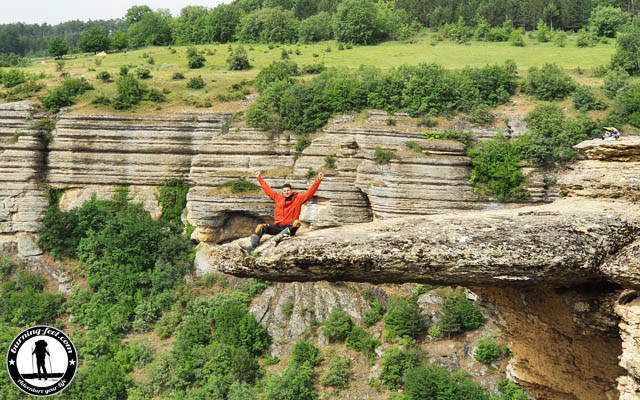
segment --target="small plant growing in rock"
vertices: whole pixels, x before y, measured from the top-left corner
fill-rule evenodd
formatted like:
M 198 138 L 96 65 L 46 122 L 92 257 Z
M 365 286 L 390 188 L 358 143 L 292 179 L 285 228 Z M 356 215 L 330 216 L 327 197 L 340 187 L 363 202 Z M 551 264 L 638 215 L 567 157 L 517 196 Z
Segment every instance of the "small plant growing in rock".
M 389 126 L 396 126 L 397 122 L 394 118 L 387 118 L 386 121 L 386 125 Z
M 305 178 L 308 180 L 313 179 L 317 174 L 317 173 L 313 168 L 309 167 L 306 173 Z
M 293 303 L 289 302 L 282 308 L 282 314 L 288 317 L 290 317 L 293 313 Z
M 324 160 L 326 168 L 333 170 L 337 169 L 336 168 L 336 163 L 337 159 L 335 155 L 333 154 L 329 155 L 327 155 Z
M 375 150 L 374 151 L 376 164 L 381 165 L 387 164 L 392 158 L 396 157 L 395 153 L 392 151 L 387 149 L 383 149 L 379 146 L 376 146 Z
M 478 347 L 474 353 L 474 357 L 476 360 L 485 364 L 490 364 L 501 357 L 503 350 L 493 339 L 490 335 L 481 339 L 478 343 Z
M 408 149 L 417 153 L 422 153 L 422 150 L 419 144 L 420 143 L 418 143 L 414 141 L 408 141 L 404 143 L 406 144 L 405 145 Z

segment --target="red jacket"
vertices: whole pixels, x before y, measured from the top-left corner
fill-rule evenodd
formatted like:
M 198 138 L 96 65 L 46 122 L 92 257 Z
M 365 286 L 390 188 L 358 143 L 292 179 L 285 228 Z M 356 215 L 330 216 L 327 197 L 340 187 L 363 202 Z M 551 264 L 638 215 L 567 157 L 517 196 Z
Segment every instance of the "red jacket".
M 312 198 L 317 190 L 321 182 L 318 178 L 311 187 L 307 191 L 302 194 L 298 194 L 298 192 L 294 192 L 291 198 L 287 200 L 284 195 L 273 190 L 264 180 L 260 175 L 257 179 L 263 190 L 271 199 L 275 201 L 275 208 L 274 223 L 280 225 L 286 225 L 291 224 L 294 220 L 299 219 L 302 204 Z

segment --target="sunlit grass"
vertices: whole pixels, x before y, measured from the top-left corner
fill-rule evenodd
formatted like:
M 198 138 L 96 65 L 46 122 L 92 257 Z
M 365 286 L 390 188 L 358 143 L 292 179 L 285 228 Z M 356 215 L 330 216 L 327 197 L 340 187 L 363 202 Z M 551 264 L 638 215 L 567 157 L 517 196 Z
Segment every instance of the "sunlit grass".
M 615 41 L 579 49 L 575 44 L 575 36 L 570 36 L 566 47 L 559 47 L 552 43 L 538 43 L 532 39 L 526 38 L 526 47 L 514 47 L 510 43 L 470 42 L 461 45 L 450 41 L 436 41 L 433 34 L 426 33 L 410 42 L 387 42 L 374 46 L 355 46 L 351 49 L 339 50 L 338 44 L 332 41 L 306 45 L 287 45 L 243 44 L 249 55 L 250 62 L 253 68 L 247 71 L 229 71 L 226 61 L 229 55 L 229 44 L 194 46 L 204 53 L 207 61 L 204 67 L 199 69 L 188 69 L 186 51 L 188 46 L 154 47 L 119 53 L 110 54 L 106 56 L 84 55 L 69 57 L 65 61 L 64 71 L 75 77 L 84 77 L 95 86 L 96 90 L 89 92 L 78 99 L 77 112 L 95 112 L 109 109 L 103 106 L 98 107 L 88 104 L 99 92 L 112 97 L 117 90 L 114 81 L 105 83 L 95 78 L 100 71 L 107 71 L 116 79 L 122 65 L 128 65 L 133 73 L 138 66 L 151 69 L 152 78 L 143 81 L 150 86 L 168 91 L 167 102 L 160 105 L 145 104 L 136 108 L 133 112 L 153 112 L 203 107 L 207 99 L 217 110 L 235 111 L 244 108 L 240 102 L 222 102 L 215 99 L 217 95 L 227 94 L 231 85 L 244 79 L 252 80 L 262 68 L 277 60 L 281 60 L 283 49 L 288 53 L 289 59 L 300 65 L 323 63 L 328 67 L 334 66 L 356 68 L 362 65 L 372 65 L 385 70 L 405 64 L 436 63 L 451 69 L 459 69 L 466 66 L 479 67 L 489 64 L 500 64 L 509 59 L 515 60 L 521 76 L 525 76 L 528 68 L 554 62 L 584 84 L 599 86 L 602 80 L 592 78 L 590 72 L 594 67 L 607 64 L 615 50 Z M 30 73 L 44 72 L 48 76 L 43 80 L 49 88 L 58 85 L 60 72 L 56 70 L 56 60 L 48 59 L 33 64 L 23 70 Z M 206 84 L 205 89 L 195 90 L 185 87 L 190 77 L 201 75 Z M 183 72 L 185 80 L 171 80 L 174 72 Z M 154 65 L 148 63 L 149 57 L 153 58 Z M 232 42 L 231 47 L 239 45 Z

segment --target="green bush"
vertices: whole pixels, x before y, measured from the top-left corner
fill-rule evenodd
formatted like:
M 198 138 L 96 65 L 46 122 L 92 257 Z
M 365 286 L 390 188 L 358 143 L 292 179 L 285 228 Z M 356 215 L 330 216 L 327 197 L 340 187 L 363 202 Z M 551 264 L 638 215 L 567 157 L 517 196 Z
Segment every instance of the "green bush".
M 252 182 L 247 181 L 245 178 L 240 178 L 240 179 L 224 183 L 220 187 L 224 188 L 226 187 L 230 188 L 232 193 L 236 194 L 239 193 L 255 192 L 261 190 L 260 186 Z
M 535 35 L 538 42 L 548 42 L 551 34 L 549 29 L 542 19 L 538 21 L 536 33 Z
M 352 322 L 350 317 L 339 307 L 333 307 L 324 325 L 323 332 L 324 337 L 330 342 L 343 341 L 346 339 L 352 327 Z
M 4 255 L 0 255 L 0 280 L 4 279 L 4 278 L 10 274 L 14 266 L 12 261 L 8 256 Z
M 485 392 L 478 384 L 472 381 L 464 371 L 459 371 L 450 376 L 447 370 L 443 368 L 435 366 L 419 366 L 408 371 L 405 376 L 405 392 L 411 400 L 424 399 L 454 399 L 477 400 L 489 400 L 489 396 Z
M 598 36 L 602 36 L 611 38 L 615 37 L 618 30 L 630 20 L 630 16 L 627 12 L 623 11 L 619 8 L 608 5 L 609 6 L 599 5 L 591 11 L 591 15 L 589 19 L 589 23 L 591 31 Z
M 69 388 L 67 393 L 70 398 L 80 398 L 90 400 L 119 400 L 127 397 L 127 388 L 130 384 L 130 378 L 126 376 L 124 372 L 115 360 L 109 359 L 109 356 L 103 356 L 78 371 L 74 384 Z
M 564 73 L 554 64 L 545 63 L 539 70 L 537 67 L 531 67 L 527 77 L 523 85 L 523 89 L 526 93 L 531 95 L 540 100 L 544 100 L 548 101 L 557 99 L 561 99 L 572 93 L 576 89 L 576 84 L 572 78 Z
M 189 67 L 189 68 L 194 69 L 200 68 L 204 66 L 206 60 L 205 57 L 200 54 L 195 47 L 189 47 L 187 50 L 187 63 Z
M 417 338 L 425 332 L 426 327 L 415 299 L 405 299 L 396 297 L 390 299 L 388 305 L 387 312 L 385 316 L 385 332 L 392 336 L 408 337 Z
M 231 303 L 223 307 L 219 307 L 215 310 L 214 315 L 215 324 L 216 328 L 214 332 L 215 337 L 222 343 L 230 345 L 234 347 L 244 347 L 251 353 L 255 355 L 259 354 L 269 346 L 270 338 L 268 334 L 265 330 L 256 320 L 254 316 L 248 313 L 245 306 L 237 303 Z
M 0 292 L 0 320 L 6 322 L 19 326 L 31 326 L 39 324 L 52 324 L 63 309 L 64 297 L 58 293 L 50 293 L 42 291 L 43 281 L 37 277 L 29 275 L 23 275 L 22 282 L 7 281 L 3 283 Z
M 103 81 L 104 82 L 108 82 L 111 80 L 111 76 L 108 71 L 103 71 L 97 74 L 96 79 L 99 79 Z
M 174 232 L 181 233 L 184 226 L 181 219 L 183 211 L 186 207 L 186 197 L 192 185 L 173 179 L 164 181 L 164 184 L 156 188 L 155 196 L 162 209 L 160 219 L 173 228 Z
M 238 46 L 232 51 L 230 55 L 227 59 L 227 64 L 230 70 L 245 70 L 251 68 L 246 50 L 242 46 Z
M 376 355 L 375 350 L 380 344 L 377 340 L 370 335 L 361 327 L 357 326 L 353 326 L 347 338 L 346 343 L 347 347 L 363 353 L 371 360 L 375 359 Z
M 602 109 L 606 106 L 596 98 L 592 90 L 589 86 L 582 85 L 578 85 L 572 96 L 572 100 L 574 107 L 578 110 L 584 111 Z
M 482 191 L 486 190 L 490 194 L 496 198 L 499 202 L 518 201 L 524 199 L 527 195 L 526 191 L 522 186 L 524 178 L 519 165 L 521 154 L 515 146 L 503 136 L 500 134 L 493 139 L 481 142 L 470 150 L 468 154 L 472 161 L 472 174 L 470 182 Z
M 291 82 L 291 77 L 298 75 L 298 67 L 296 63 L 292 61 L 275 61 L 261 70 L 255 80 L 255 85 L 259 92 L 262 93 L 274 82 L 283 80 Z
M 400 389 L 403 385 L 403 375 L 409 370 L 419 365 L 419 358 L 418 353 L 401 349 L 397 347 L 393 347 L 388 349 L 382 361 L 381 368 L 380 379 L 384 386 L 390 390 L 395 390 Z
M 505 28 L 501 27 L 496 27 L 489 29 L 487 33 L 487 40 L 491 42 L 505 42 L 509 40 L 509 33 Z
M 494 361 L 500 358 L 502 352 L 501 349 L 493 339 L 492 337 L 488 336 L 481 339 L 478 343 L 478 345 L 474 353 L 474 357 L 476 360 L 486 364 L 490 364 Z
M 503 395 L 500 400 L 529 400 L 529 397 L 526 391 L 524 390 L 516 384 L 505 379 L 498 383 L 498 387 L 500 391 Z
M 297 364 L 300 365 L 307 363 L 309 365 L 313 367 L 317 366 L 323 359 L 322 355 L 321 355 L 319 350 L 311 343 L 307 342 L 304 340 L 299 340 L 293 347 L 291 355 L 292 361 Z
M 236 31 L 239 39 L 243 42 L 278 43 L 295 43 L 298 39 L 298 21 L 295 17 L 292 11 L 284 9 L 279 7 L 265 7 L 243 16 Z
M 495 118 L 486 104 L 478 104 L 472 109 L 469 115 L 469 119 L 472 123 L 485 126 L 491 124 Z
M 509 41 L 512 46 L 519 47 L 525 47 L 526 45 L 525 41 L 524 40 L 524 33 L 519 30 L 515 30 L 510 34 Z
M 381 165 L 387 164 L 392 158 L 396 157 L 395 153 L 392 151 L 387 149 L 383 149 L 379 146 L 376 146 L 375 150 L 374 148 L 374 153 L 376 164 Z
M 59 111 L 61 108 L 75 104 L 74 97 L 83 93 L 89 90 L 94 90 L 93 86 L 88 83 L 85 78 L 76 79 L 74 78 L 66 78 L 60 86 L 49 92 L 42 100 L 42 102 L 48 110 L 55 112 Z
M 474 305 L 471 301 L 466 298 L 464 290 L 458 289 L 446 296 L 442 308 L 442 315 L 438 324 L 441 328 L 441 332 L 449 335 L 466 331 L 476 329 L 483 325 L 485 320 L 482 314 Z
M 368 327 L 372 326 L 383 318 L 384 311 L 380 302 L 376 299 L 370 304 L 371 308 L 363 313 L 363 319 L 364 325 Z
M 317 64 L 313 64 L 305 65 L 303 66 L 301 72 L 303 74 L 318 74 L 323 72 L 327 70 L 326 66 L 322 63 L 315 63 Z
M 334 153 L 329 155 L 327 155 L 324 159 L 325 163 L 325 167 L 329 169 L 334 170 L 338 167 L 336 165 L 337 159 Z
M 567 33 L 561 30 L 558 30 L 553 36 L 553 42 L 559 47 L 565 47 L 568 39 L 568 37 Z
M 139 80 L 140 79 L 150 79 L 152 76 L 150 70 L 146 68 L 137 68 L 136 70 L 136 74 Z
M 345 0 L 338 5 L 337 10 L 333 17 L 333 30 L 336 40 L 343 43 L 366 44 L 371 44 L 376 42 L 383 38 L 383 33 L 378 21 L 378 12 L 374 2 L 370 0 Z
M 304 43 L 309 43 L 333 39 L 332 20 L 331 15 L 324 11 L 319 13 L 301 21 L 298 30 L 299 38 L 299 42 Z
M 325 386 L 329 386 L 337 388 L 346 388 L 348 384 L 349 378 L 351 374 L 350 367 L 350 359 L 346 357 L 341 358 L 336 358 L 332 359 L 329 363 L 329 367 L 326 373 L 322 379 L 322 384 Z
M 121 110 L 129 109 L 142 101 L 147 93 L 147 87 L 132 76 L 127 74 L 127 75 L 122 76 L 116 80 L 117 94 L 112 102 L 114 109 Z
M 185 77 L 183 73 L 181 72 L 176 72 L 172 74 L 172 80 L 180 80 L 185 79 Z
M 257 395 L 254 388 L 250 385 L 245 382 L 235 381 L 230 387 L 227 396 L 227 400 L 255 400 L 257 397 Z
M 593 41 L 590 33 L 584 28 L 583 28 L 578 31 L 578 36 L 576 40 L 576 43 L 577 47 L 586 47 L 593 46 Z
M 14 69 L 10 69 L 10 70 L 3 72 L 1 76 L 2 80 L 1 81 L 5 88 L 10 88 L 26 82 L 26 78 L 24 73 L 22 70 Z
M 187 83 L 187 88 L 194 89 L 201 89 L 205 87 L 205 83 L 203 79 L 199 74 L 198 76 L 192 77 Z
M 276 375 L 271 377 L 267 380 L 264 396 L 264 400 L 317 400 L 319 396 L 313 384 L 313 370 L 309 365 L 295 366 L 292 365 L 287 368 L 281 376 Z
M 623 69 L 618 68 L 607 72 L 604 78 L 602 87 L 606 94 L 610 98 L 614 98 L 616 95 L 619 89 L 623 88 L 630 80 L 630 75 Z

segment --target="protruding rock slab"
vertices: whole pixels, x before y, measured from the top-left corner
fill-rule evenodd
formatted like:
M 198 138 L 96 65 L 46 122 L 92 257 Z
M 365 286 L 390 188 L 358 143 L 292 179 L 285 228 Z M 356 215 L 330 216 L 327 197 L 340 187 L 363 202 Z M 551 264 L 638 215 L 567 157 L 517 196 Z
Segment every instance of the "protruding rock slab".
M 219 270 L 241 277 L 252 277 L 274 281 L 350 281 L 380 283 L 420 282 L 452 285 L 527 286 L 543 284 L 552 286 L 573 285 L 609 280 L 615 282 L 618 275 L 608 275 L 600 266 L 633 241 L 640 230 L 640 217 L 622 204 L 610 204 L 606 207 L 600 202 L 565 200 L 547 206 L 479 213 L 462 213 L 444 216 L 430 216 L 379 221 L 306 233 L 274 247 L 269 243 L 258 249 L 257 257 L 245 257 L 234 243 L 219 247 L 212 255 L 211 263 Z
M 640 161 L 640 136 L 623 137 L 619 140 L 613 141 L 605 141 L 601 139 L 596 139 L 582 142 L 574 146 L 575 149 L 591 160 L 598 160 L 632 162 L 636 162 Z

